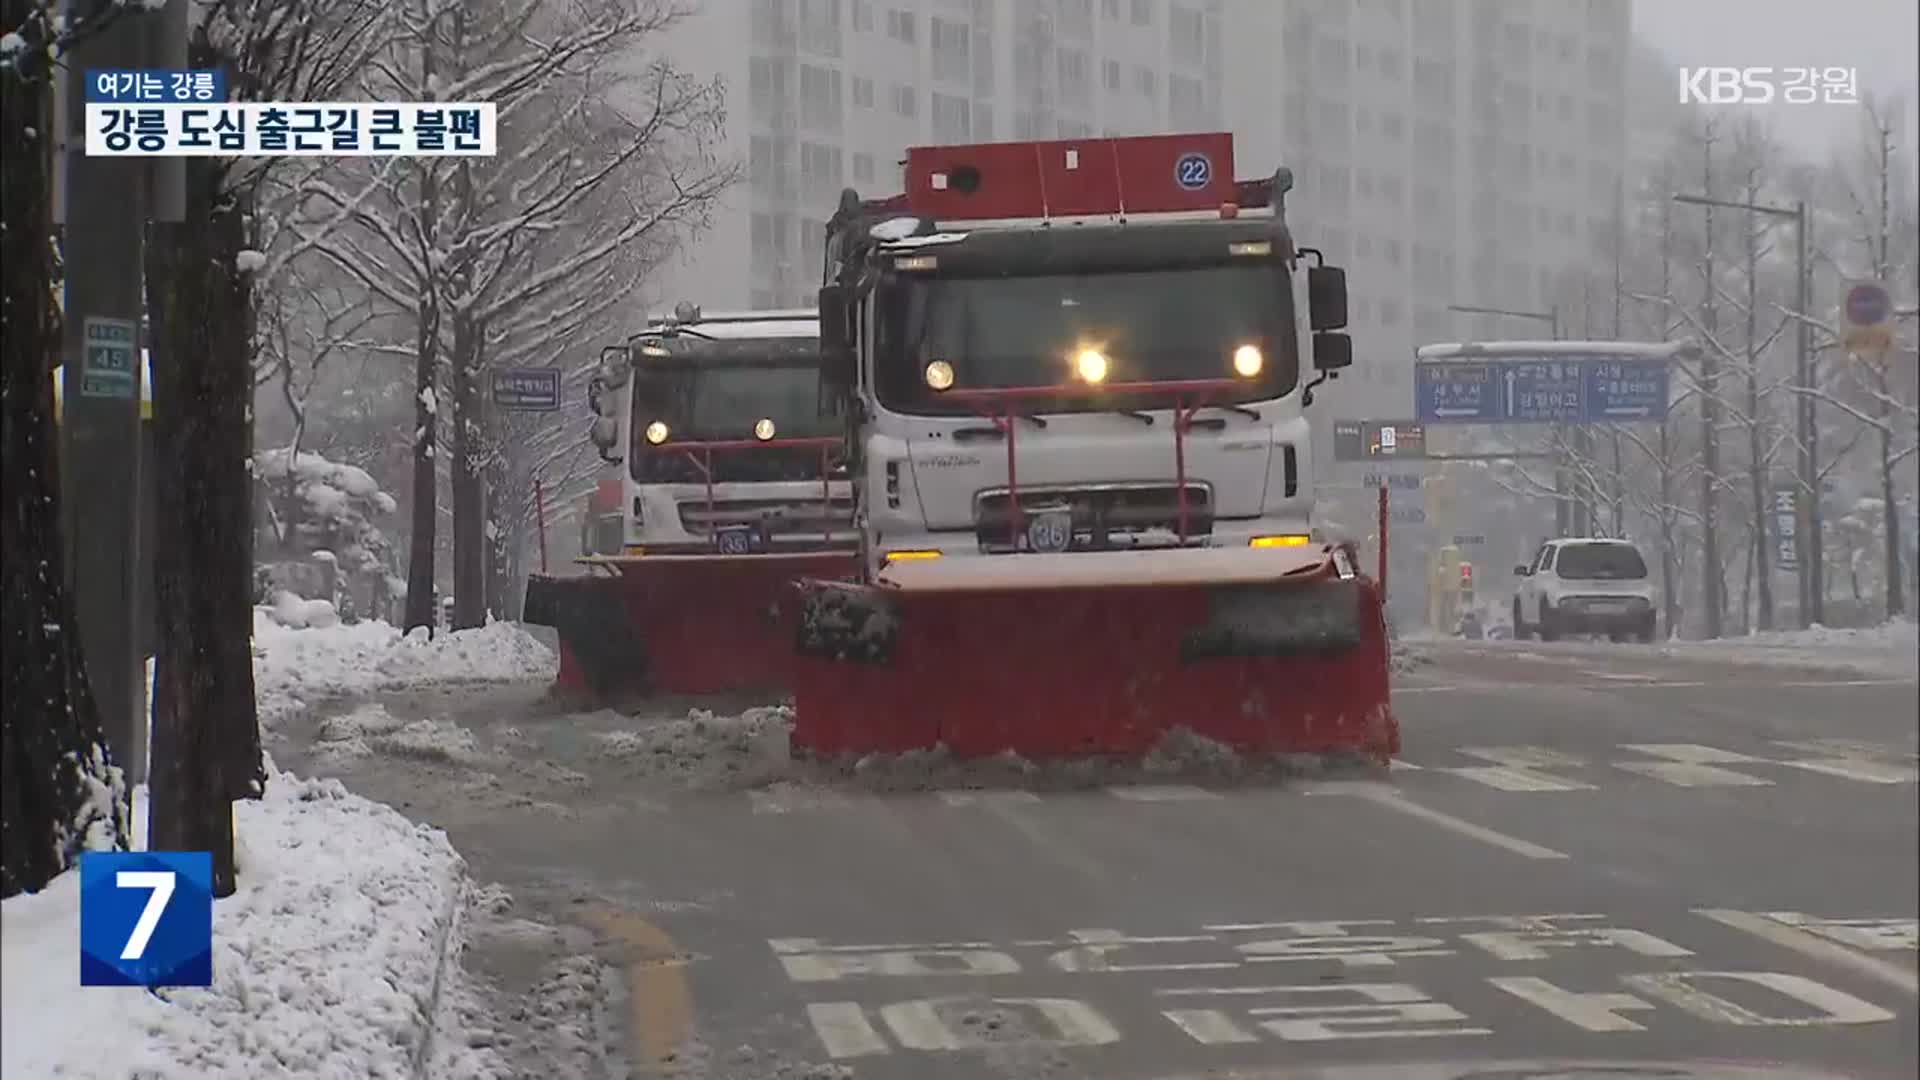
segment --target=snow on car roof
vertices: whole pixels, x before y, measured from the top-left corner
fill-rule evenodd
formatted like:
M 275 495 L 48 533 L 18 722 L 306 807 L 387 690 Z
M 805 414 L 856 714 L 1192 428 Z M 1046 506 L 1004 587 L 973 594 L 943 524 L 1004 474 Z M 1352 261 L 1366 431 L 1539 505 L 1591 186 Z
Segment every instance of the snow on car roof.
M 681 334 L 717 340 L 780 338 L 814 338 L 818 336 L 818 321 L 782 320 L 763 321 L 719 322 L 704 321 L 676 326 L 674 330 Z

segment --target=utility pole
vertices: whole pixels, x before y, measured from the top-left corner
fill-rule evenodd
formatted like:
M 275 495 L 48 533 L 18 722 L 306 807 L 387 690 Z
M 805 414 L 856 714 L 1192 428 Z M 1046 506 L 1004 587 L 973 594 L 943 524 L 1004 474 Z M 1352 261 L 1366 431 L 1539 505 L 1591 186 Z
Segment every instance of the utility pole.
M 98 703 L 108 749 L 131 783 L 146 777 L 146 695 L 140 600 L 147 591 L 139 580 L 140 405 L 142 396 L 143 237 L 148 200 L 145 159 L 86 156 L 85 79 L 87 70 L 147 68 L 153 19 L 124 13 L 74 47 L 57 98 L 60 176 L 55 185 L 55 223 L 60 225 L 63 272 L 62 414 L 59 462 L 67 572 L 92 694 Z M 69 0 L 65 14 L 71 26 L 105 14 L 112 0 Z
M 1614 212 L 1613 255 L 1612 338 L 1620 341 L 1622 331 L 1623 260 L 1624 256 L 1624 181 L 1616 178 Z M 1624 474 L 1622 444 L 1618 425 L 1609 425 L 1612 455 L 1612 470 L 1610 500 L 1611 536 L 1624 539 Z

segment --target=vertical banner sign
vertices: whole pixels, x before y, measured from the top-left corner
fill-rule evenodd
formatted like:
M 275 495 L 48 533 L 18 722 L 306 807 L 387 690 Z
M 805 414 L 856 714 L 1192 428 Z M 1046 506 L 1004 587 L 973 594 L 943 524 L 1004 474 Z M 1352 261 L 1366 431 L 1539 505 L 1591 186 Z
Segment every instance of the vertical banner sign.
M 1798 517 L 1797 506 L 1797 491 L 1794 487 L 1782 486 L 1773 490 L 1771 508 L 1774 530 L 1775 564 L 1778 569 L 1785 571 L 1795 571 L 1799 569 L 1799 546 L 1797 532 Z

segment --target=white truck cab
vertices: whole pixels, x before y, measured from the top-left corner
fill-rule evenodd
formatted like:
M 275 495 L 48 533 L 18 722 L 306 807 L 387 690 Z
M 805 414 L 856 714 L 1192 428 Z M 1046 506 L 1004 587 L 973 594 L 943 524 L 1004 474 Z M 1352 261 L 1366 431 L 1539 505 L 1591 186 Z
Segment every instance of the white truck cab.
M 1518 580 L 1512 611 L 1514 637 L 1525 638 L 1530 632 L 1549 642 L 1569 633 L 1605 633 L 1618 642 L 1630 636 L 1645 643 L 1655 640 L 1658 605 L 1646 562 L 1633 542 L 1615 538 L 1576 537 L 1550 540 L 1540 546 L 1531 563 L 1514 568 Z
M 905 195 L 866 203 L 849 190 L 829 227 L 822 340 L 851 410 L 862 541 L 870 579 L 897 561 L 1014 555 L 1310 546 L 1313 494 L 1307 405 L 1317 384 L 1351 362 L 1343 272 L 1295 249 L 1281 209 L 1291 175 L 1237 183 L 1229 172 L 1232 146 L 1223 135 L 911 148 Z M 1072 212 L 1049 202 L 1049 192 L 1072 191 Z
M 597 417 L 591 437 L 605 460 L 621 464 L 622 555 L 753 555 L 853 549 L 852 502 L 845 467 L 842 422 L 821 408 L 817 319 L 813 310 L 771 310 L 708 314 L 682 303 L 672 316 L 656 317 L 626 344 L 605 349 L 589 393 Z

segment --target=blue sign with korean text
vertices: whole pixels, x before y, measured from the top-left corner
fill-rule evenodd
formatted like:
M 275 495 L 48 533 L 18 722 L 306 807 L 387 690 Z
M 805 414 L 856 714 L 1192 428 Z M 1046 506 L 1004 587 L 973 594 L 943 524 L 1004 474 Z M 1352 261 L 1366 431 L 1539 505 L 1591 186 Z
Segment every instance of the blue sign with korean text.
M 503 368 L 492 371 L 492 396 L 497 407 L 513 411 L 555 411 L 561 407 L 561 384 L 560 371 L 556 368 Z
M 1621 360 L 1598 358 L 1586 362 L 1585 395 L 1587 419 L 1591 421 L 1619 421 L 1659 419 L 1665 416 L 1669 402 L 1670 372 L 1666 362 L 1633 359 Z
M 211 986 L 212 856 L 207 852 L 85 852 L 80 855 L 80 979 L 82 986 Z
M 1555 359 L 1504 364 L 1500 372 L 1504 401 L 1503 420 L 1520 423 L 1576 423 L 1583 420 L 1584 384 L 1581 365 L 1578 361 Z
M 1416 363 L 1415 402 L 1418 420 L 1428 423 L 1471 423 L 1480 424 L 1629 422 L 1662 419 L 1667 415 L 1671 380 L 1667 361 L 1638 358 L 1572 357 L 1534 360 L 1490 361 L 1420 361 Z
M 147 104 L 205 104 L 226 102 L 228 90 L 226 72 L 215 69 L 204 70 L 90 69 L 86 72 L 85 101 L 90 103 Z
M 1416 364 L 1416 417 L 1423 422 L 1492 423 L 1500 419 L 1498 388 L 1494 376 L 1494 366 L 1487 363 L 1464 363 L 1445 361 L 1421 361 Z

